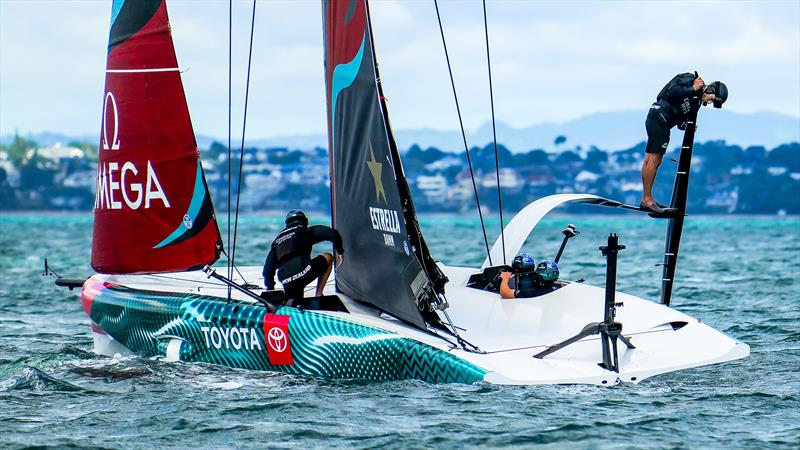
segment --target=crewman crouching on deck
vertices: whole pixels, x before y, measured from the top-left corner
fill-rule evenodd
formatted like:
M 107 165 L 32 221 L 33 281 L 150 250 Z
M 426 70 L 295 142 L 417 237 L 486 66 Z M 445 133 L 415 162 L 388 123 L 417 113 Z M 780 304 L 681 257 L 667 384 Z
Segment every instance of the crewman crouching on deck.
M 323 253 L 312 259 L 311 254 L 312 246 L 320 242 L 329 241 L 333 243 L 337 256 L 337 264 L 341 265 L 344 259 L 343 255 L 344 251 L 341 235 L 335 229 L 322 225 L 308 226 L 308 219 L 303 211 L 295 209 L 288 211 L 285 222 L 285 228 L 278 233 L 271 246 L 262 272 L 266 289 L 273 290 L 275 286 L 275 276 L 276 272 L 289 300 L 303 299 L 305 287 L 317 278 L 316 297 L 322 296 L 324 288 L 330 275 L 333 266 L 334 256 L 330 253 Z

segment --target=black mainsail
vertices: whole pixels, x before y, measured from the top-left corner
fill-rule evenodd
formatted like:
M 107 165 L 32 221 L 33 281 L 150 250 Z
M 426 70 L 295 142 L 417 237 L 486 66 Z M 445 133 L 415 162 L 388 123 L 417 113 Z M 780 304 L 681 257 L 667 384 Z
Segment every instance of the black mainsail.
M 342 235 L 347 253 L 345 262 L 336 270 L 337 289 L 353 298 L 373 305 L 405 321 L 424 329 L 430 324 L 439 324 L 438 316 L 433 310 L 438 294 L 443 294 L 447 279 L 435 263 L 422 236 L 396 144 L 390 128 L 375 57 L 367 0 L 323 1 L 323 11 L 332 206 L 333 225 Z

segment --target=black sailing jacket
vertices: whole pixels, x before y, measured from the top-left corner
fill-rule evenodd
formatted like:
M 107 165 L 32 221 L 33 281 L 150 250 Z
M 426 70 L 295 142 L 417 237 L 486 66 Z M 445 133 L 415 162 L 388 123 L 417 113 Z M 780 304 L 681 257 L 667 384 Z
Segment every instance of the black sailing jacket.
M 337 253 L 344 254 L 341 235 L 335 229 L 325 226 L 319 225 L 308 227 L 301 225 L 284 228 L 275 238 L 270 248 L 262 273 L 267 290 L 274 290 L 274 280 L 276 271 L 280 270 L 279 276 L 284 279 L 302 271 L 309 263 L 312 246 L 320 242 L 327 241 L 332 242 Z
M 699 103 L 691 99 L 700 92 L 693 90 L 693 84 L 696 77 L 695 73 L 684 73 L 675 76 L 671 81 L 664 86 L 657 96 L 657 100 L 653 105 L 657 105 L 669 128 L 686 121 L 693 110 L 699 109 Z

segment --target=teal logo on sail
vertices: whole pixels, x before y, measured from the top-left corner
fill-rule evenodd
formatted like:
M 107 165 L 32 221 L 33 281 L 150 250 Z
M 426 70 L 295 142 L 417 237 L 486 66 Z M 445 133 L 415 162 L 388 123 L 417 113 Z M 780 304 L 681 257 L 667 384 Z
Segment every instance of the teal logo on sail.
M 182 242 L 194 236 L 204 228 L 205 224 L 209 222 L 213 214 L 210 197 L 206 188 L 200 161 L 198 160 L 195 180 L 192 197 L 187 211 L 182 218 L 181 222 L 170 235 L 153 247 L 155 249 L 161 248 Z

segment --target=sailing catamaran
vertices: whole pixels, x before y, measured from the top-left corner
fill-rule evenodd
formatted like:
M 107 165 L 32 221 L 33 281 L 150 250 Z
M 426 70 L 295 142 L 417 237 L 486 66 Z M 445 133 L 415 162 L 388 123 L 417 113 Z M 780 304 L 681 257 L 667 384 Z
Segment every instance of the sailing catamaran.
M 421 231 L 388 118 L 376 62 L 367 0 L 323 1 L 324 36 L 333 224 L 342 234 L 348 254 L 321 298 L 307 297 L 297 305 L 284 305 L 281 291 L 264 291 L 259 267 L 241 267 L 238 276 L 224 277 L 210 267 L 224 250 L 192 129 L 163 0 L 114 1 L 109 39 L 91 265 L 99 273 L 84 281 L 58 280 L 59 284 L 81 287 L 82 306 L 91 320 L 95 351 L 102 354 L 132 353 L 174 361 L 215 363 L 233 367 L 333 378 L 380 380 L 418 379 L 430 382 L 521 384 L 582 383 L 604 385 L 639 381 L 658 374 L 747 357 L 750 347 L 668 306 L 669 298 L 660 304 L 614 291 L 616 254 L 622 247 L 612 235 L 605 249 L 609 265 L 606 289 L 560 280 L 552 292 L 528 299 L 502 299 L 492 284 L 496 273 L 509 267 L 492 265 L 490 261 L 512 260 L 542 216 L 567 201 L 621 207 L 625 205 L 588 194 L 556 195 L 537 200 L 518 213 L 504 230 L 505 246 L 498 240 L 481 268 L 449 267 L 434 259 Z M 673 204 L 681 207 L 681 214 L 672 218 L 666 261 L 674 273 L 691 151 L 690 138 L 684 177 L 677 182 Z

